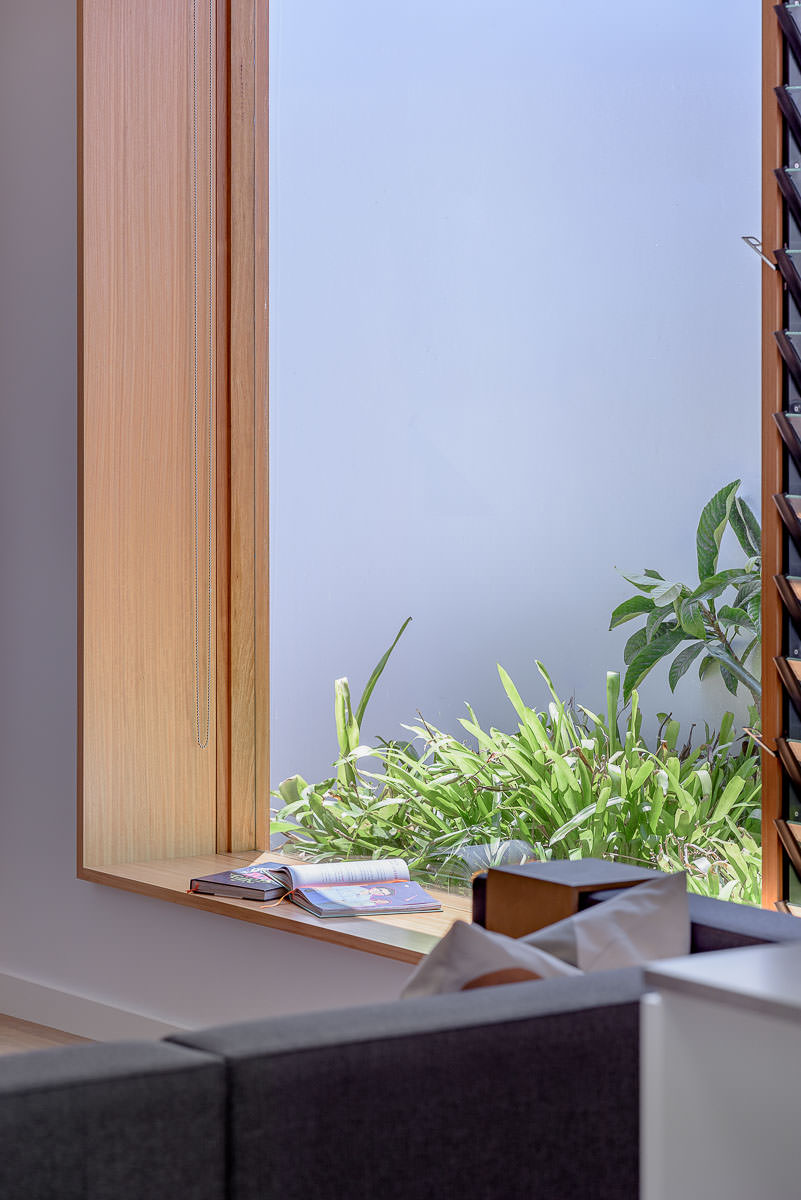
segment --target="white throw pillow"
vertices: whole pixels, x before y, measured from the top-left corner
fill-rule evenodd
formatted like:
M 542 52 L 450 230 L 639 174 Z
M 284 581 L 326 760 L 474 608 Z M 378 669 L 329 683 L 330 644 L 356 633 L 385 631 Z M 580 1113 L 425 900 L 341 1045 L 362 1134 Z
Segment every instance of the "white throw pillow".
M 586 972 L 641 964 L 649 960 L 682 956 L 690 952 L 690 920 L 685 873 L 664 875 L 627 889 L 619 895 L 519 939 L 529 947 L 543 950 Z
M 414 997 L 461 991 L 479 987 L 560 976 L 580 975 L 581 971 L 536 947 L 526 945 L 523 941 L 489 931 L 478 925 L 457 921 L 415 970 L 402 993 L 402 997 Z

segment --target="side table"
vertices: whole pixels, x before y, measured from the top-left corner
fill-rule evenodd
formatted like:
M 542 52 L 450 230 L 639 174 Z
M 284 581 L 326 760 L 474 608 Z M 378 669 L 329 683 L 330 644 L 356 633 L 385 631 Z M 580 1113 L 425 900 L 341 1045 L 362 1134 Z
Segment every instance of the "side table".
M 801 946 L 787 944 L 744 948 L 689 956 L 654 964 L 645 971 L 647 992 L 641 1003 L 641 1200 L 676 1200 L 676 1196 L 709 1200 L 755 1200 L 801 1195 L 801 1124 L 798 1101 L 801 1076 Z

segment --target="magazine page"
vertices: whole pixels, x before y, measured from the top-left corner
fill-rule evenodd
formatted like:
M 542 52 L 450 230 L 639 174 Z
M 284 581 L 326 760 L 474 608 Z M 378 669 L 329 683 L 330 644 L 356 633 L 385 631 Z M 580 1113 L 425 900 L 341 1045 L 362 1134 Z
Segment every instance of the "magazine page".
M 414 882 L 394 880 L 374 881 L 362 884 L 351 883 L 326 886 L 308 886 L 292 894 L 292 901 L 319 916 L 356 915 L 373 915 L 441 910 L 441 904 Z
M 272 872 L 283 883 L 288 875 L 293 888 L 354 883 L 354 884 L 394 880 L 409 880 L 409 870 L 406 863 L 398 858 L 385 860 L 362 860 L 312 864 L 293 864 L 282 867 L 280 871 Z

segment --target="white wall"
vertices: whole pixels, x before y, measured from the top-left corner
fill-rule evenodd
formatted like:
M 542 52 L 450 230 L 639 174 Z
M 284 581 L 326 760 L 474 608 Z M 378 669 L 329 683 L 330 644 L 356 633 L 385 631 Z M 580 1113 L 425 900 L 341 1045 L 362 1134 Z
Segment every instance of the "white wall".
M 383 999 L 397 994 L 410 969 L 405 965 L 75 880 L 76 570 L 76 290 L 75 11 L 62 0 L 4 0 L 0 14 L 0 160 L 4 165 L 0 210 L 0 772 L 0 1013 L 26 995 L 40 1003 L 41 990 L 12 987 L 14 975 L 182 1027 L 263 1014 Z M 51 1023 L 70 1020 L 75 1006 L 54 997 Z
M 759 231 L 759 9 L 749 0 L 736 0 L 722 13 L 689 0 L 645 7 L 637 0 L 566 6 L 514 0 L 407 0 L 389 8 L 369 0 L 273 0 L 272 54 L 273 776 L 323 777 L 334 754 L 333 678 L 346 673 L 357 692 L 406 615 L 414 617 L 375 695 L 364 732 L 395 737 L 420 707 L 428 719 L 453 730 L 469 699 L 484 722 L 513 728 L 514 718 L 494 670 L 499 660 L 534 701 L 546 699 L 533 659 L 544 660 L 561 692 L 595 708 L 633 625 L 609 634 L 609 614 L 630 592 L 614 567 L 695 578 L 694 534 L 701 507 L 721 485 L 740 476 L 752 504 L 759 495 L 759 262 L 739 237 Z M 728 694 L 687 676 L 671 702 L 665 671 L 641 689 L 646 714 L 671 707 L 685 719 L 718 721 Z
M 493 668 L 497 659 L 529 686 L 536 654 L 548 661 L 560 686 L 594 703 L 624 639 L 605 633 L 609 610 L 624 593 L 612 565 L 691 570 L 691 538 L 699 507 L 717 485 L 741 473 L 752 498 L 757 491 L 757 264 L 738 240 L 758 227 L 758 14 L 740 0 L 722 18 L 687 1 L 645 10 L 628 1 L 551 12 L 527 2 L 427 0 L 385 5 L 274 0 L 274 701 L 274 774 L 323 771 L 333 749 L 331 686 L 341 672 L 359 684 L 405 615 L 415 616 L 367 725 L 390 732 L 420 706 L 432 719 L 452 724 L 466 697 L 485 719 L 507 720 Z M 180 1025 L 391 996 L 408 973 L 404 966 L 80 882 L 74 877 L 76 544 L 74 9 L 62 0 L 1 0 L 0 51 L 0 747 L 0 971 Z

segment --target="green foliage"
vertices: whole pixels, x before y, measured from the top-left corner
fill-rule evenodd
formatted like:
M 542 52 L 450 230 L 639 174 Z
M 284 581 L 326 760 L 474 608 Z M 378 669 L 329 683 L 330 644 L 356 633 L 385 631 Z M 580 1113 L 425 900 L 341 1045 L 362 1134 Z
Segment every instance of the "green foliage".
M 361 726 L 369 700 L 391 654 L 412 618 L 408 617 L 402 624 L 392 643 L 373 669 L 354 713 L 352 708 L 349 684 L 347 677 L 338 678 L 335 682 L 335 718 L 339 755 L 339 759 L 336 766 L 336 779 L 339 786 L 356 788 L 358 779 L 348 756 L 360 746 Z M 334 780 L 326 781 L 326 787 L 331 786 Z
M 758 904 L 760 883 L 759 812 L 760 782 L 758 753 L 750 741 L 734 745 L 732 713 L 726 714 L 717 736 L 707 730 L 703 743 L 693 749 L 690 738 L 681 747 L 679 724 L 665 715 L 655 753 L 643 743 L 637 693 L 632 688 L 624 729 L 619 728 L 620 675 L 607 675 L 607 711 L 604 717 L 560 700 L 543 665 L 537 664 L 552 697 L 545 713 L 526 705 L 508 674 L 499 666 L 500 679 L 519 721 L 513 733 L 483 728 L 470 707 L 461 723 L 471 742 L 465 743 L 421 721 L 406 728 L 421 752 L 408 742 L 384 742 L 373 748 L 353 743 L 354 723 L 337 692 L 337 722 L 341 754 L 335 778 L 314 786 L 295 776 L 281 784 L 277 794 L 284 804 L 271 828 L 286 835 L 291 849 L 318 860 L 358 856 L 402 855 L 419 876 L 434 881 L 469 870 L 478 844 L 489 857 L 510 843 L 527 843 L 534 858 L 547 859 L 599 856 L 671 870 L 687 870 L 690 891 Z
M 735 696 L 741 683 L 750 691 L 756 705 L 761 694 L 757 663 L 761 641 L 760 595 L 761 565 L 760 528 L 753 511 L 737 493 L 741 481 L 735 480 L 717 492 L 703 509 L 696 534 L 698 585 L 669 581 L 652 568 L 640 575 L 624 576 L 637 592 L 612 611 L 610 629 L 632 620 L 645 620 L 625 644 L 624 659 L 627 666 L 623 687 L 626 701 L 657 663 L 674 655 L 669 672 L 670 691 L 699 657 L 699 678 L 717 667 L 728 690 Z M 719 571 L 719 553 L 726 527 L 730 527 L 746 557 L 743 566 Z

